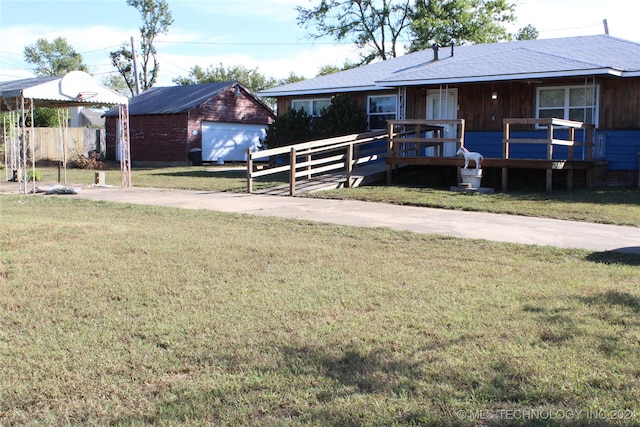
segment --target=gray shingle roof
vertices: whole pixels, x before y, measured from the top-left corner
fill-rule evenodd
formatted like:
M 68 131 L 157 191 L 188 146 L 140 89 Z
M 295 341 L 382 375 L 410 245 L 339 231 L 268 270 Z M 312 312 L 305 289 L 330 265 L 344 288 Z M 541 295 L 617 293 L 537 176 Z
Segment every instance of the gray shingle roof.
M 333 74 L 261 91 L 261 96 L 278 96 L 314 94 L 352 91 L 377 90 L 398 86 L 490 81 L 605 74 L 627 77 L 640 75 L 640 44 L 606 35 L 589 36 L 508 42 L 460 46 L 455 47 L 452 57 L 450 47 L 440 48 L 438 60 L 434 60 L 434 49 L 428 49 L 388 60 Z

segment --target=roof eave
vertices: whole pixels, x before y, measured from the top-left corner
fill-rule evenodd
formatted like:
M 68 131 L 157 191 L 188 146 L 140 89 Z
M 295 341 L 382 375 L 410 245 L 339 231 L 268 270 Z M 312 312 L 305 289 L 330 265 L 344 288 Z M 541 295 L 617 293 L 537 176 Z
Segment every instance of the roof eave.
M 394 87 L 379 85 L 367 85 L 365 86 L 335 87 L 315 89 L 277 91 L 264 91 L 258 92 L 258 95 L 264 97 L 273 97 L 298 96 L 339 93 L 352 92 L 376 91 L 394 89 Z
M 443 78 L 427 79 L 405 80 L 389 81 L 391 80 L 380 81 L 379 83 L 383 84 L 388 87 L 411 86 L 441 84 L 471 83 L 482 82 L 540 79 L 549 78 L 575 77 L 589 75 L 609 75 L 619 77 L 632 77 L 628 74 L 611 68 L 603 68 L 601 69 L 591 69 L 537 73 L 515 74 L 476 76 L 470 76 L 458 78 Z
M 640 70 L 634 70 L 636 71 L 624 72 L 622 73 L 621 77 L 629 78 L 630 77 L 640 77 Z

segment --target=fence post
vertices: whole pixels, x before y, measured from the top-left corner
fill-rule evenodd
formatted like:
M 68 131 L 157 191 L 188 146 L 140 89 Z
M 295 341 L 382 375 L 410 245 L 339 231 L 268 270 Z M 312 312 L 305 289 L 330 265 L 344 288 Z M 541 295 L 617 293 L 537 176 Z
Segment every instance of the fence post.
M 568 130 L 569 134 L 569 140 L 571 143 L 568 148 L 568 157 L 567 155 L 568 160 L 573 160 L 574 158 L 574 154 L 575 134 L 575 128 L 571 126 L 570 126 Z
M 503 156 L 505 160 L 509 158 L 509 151 L 510 129 L 510 124 L 507 119 L 503 119 Z M 504 193 L 508 191 L 508 169 L 505 165 L 502 169 L 502 182 L 501 189 Z
M 295 196 L 295 191 L 296 169 L 296 150 L 295 146 L 291 148 L 290 159 L 290 172 L 289 177 L 290 183 L 290 196 Z
M 353 165 L 353 157 L 354 149 L 353 144 L 349 144 L 347 147 L 346 164 L 346 182 L 345 187 L 350 189 L 351 185 L 351 181 Z
M 393 150 L 394 150 L 393 143 L 394 145 L 393 137 L 393 133 L 394 127 L 393 123 L 388 122 L 387 133 L 387 157 L 394 155 Z M 387 163 L 387 175 L 386 180 L 388 186 L 392 183 L 392 179 L 393 167 L 391 163 Z
M 252 151 L 249 147 L 247 155 L 247 193 L 252 193 L 252 180 L 253 164 Z
M 547 160 L 552 160 L 553 156 L 553 146 L 552 142 L 554 134 L 553 124 L 549 122 L 547 133 Z

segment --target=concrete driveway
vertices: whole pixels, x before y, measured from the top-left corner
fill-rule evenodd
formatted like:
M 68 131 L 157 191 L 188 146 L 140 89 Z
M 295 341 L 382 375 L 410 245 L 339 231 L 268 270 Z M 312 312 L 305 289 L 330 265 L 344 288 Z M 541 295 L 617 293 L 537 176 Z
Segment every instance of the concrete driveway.
M 583 249 L 596 252 L 615 251 L 640 254 L 640 228 L 507 215 L 457 211 L 344 200 L 331 200 L 251 194 L 141 188 L 122 189 L 118 187 L 86 187 L 78 194 L 58 197 L 76 197 L 91 200 L 99 200 L 192 209 L 204 209 L 234 213 L 287 218 L 362 227 L 385 227 L 422 233 L 505 242 Z M 3 183 L 0 188 L 6 192 L 7 183 Z

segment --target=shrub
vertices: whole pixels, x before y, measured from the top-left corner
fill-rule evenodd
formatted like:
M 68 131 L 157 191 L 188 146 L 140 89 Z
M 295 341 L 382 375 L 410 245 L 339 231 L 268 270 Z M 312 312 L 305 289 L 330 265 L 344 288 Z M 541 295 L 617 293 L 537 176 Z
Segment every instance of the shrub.
M 262 142 L 263 148 L 274 148 L 314 140 L 327 138 L 354 133 L 360 133 L 367 130 L 367 120 L 366 113 L 360 109 L 343 94 L 332 97 L 331 105 L 323 110 L 320 117 L 310 117 L 303 108 L 299 110 L 291 109 L 277 117 L 273 124 L 268 129 L 265 138 Z
M 30 182 L 35 180 L 36 182 L 41 181 L 41 178 L 40 171 L 36 169 L 35 170 L 31 169 L 27 170 L 27 181 Z

